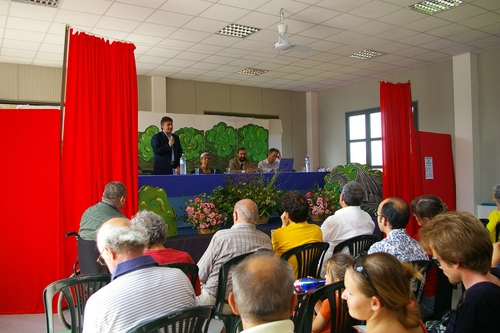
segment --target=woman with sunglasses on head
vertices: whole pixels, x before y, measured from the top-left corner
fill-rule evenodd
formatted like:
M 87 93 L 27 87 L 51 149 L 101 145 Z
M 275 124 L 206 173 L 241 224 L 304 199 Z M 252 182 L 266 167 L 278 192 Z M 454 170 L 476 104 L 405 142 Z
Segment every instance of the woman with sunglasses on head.
M 446 213 L 448 210 L 446 205 L 437 195 L 423 195 L 414 199 L 413 199 L 410 205 L 411 211 L 420 226 L 425 226 L 431 219 L 440 214 Z M 438 274 L 438 268 L 434 265 L 429 268 L 425 277 L 425 282 L 422 297 L 419 305 L 422 318 L 424 322 L 428 319 L 431 318 L 434 312 L 435 304 L 435 297 L 437 288 Z
M 349 314 L 354 318 L 360 320 L 366 320 L 366 333 L 385 333 L 389 332 L 408 333 L 427 333 L 420 319 L 420 311 L 411 288 L 411 279 L 416 278 L 422 279 L 422 275 L 409 263 L 400 262 L 397 258 L 387 253 L 380 252 L 369 255 L 364 253 L 355 258 L 352 266 L 347 269 L 344 282 L 346 287 L 341 297 L 346 300 L 349 308 Z

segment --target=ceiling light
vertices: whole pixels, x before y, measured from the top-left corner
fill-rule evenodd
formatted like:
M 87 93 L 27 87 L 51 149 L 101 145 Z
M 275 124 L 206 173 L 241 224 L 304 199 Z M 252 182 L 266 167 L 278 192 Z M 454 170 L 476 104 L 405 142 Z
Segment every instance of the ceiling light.
M 235 37 L 244 38 L 252 34 L 261 30 L 261 29 L 232 23 L 232 24 L 229 25 L 216 32 L 216 34 L 224 35 L 229 36 Z
M 30 4 L 34 4 L 44 6 L 52 7 L 57 8 L 59 4 L 60 0 L 12 0 L 10 1 L 17 2 Z
M 262 74 L 268 72 L 268 70 L 259 69 L 255 68 L 247 68 L 242 70 L 241 70 L 237 72 L 239 74 L 250 75 L 254 76 Z
M 370 59 L 378 57 L 387 54 L 385 53 L 373 50 L 367 49 L 350 55 L 350 57 L 361 59 Z
M 462 4 L 463 0 L 425 0 L 418 3 L 408 7 L 409 8 L 426 14 L 431 15 L 447 10 Z

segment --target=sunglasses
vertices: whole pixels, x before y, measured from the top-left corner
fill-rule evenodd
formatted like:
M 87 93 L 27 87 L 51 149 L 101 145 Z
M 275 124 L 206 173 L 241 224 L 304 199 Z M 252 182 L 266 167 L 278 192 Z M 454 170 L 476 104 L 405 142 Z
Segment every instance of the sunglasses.
M 371 281 L 365 270 L 363 266 L 363 257 L 367 255 L 367 254 L 368 253 L 364 252 L 360 254 L 355 258 L 352 266 L 353 270 L 357 272 L 362 274 L 372 288 L 375 293 L 375 295 L 379 295 L 375 287 Z

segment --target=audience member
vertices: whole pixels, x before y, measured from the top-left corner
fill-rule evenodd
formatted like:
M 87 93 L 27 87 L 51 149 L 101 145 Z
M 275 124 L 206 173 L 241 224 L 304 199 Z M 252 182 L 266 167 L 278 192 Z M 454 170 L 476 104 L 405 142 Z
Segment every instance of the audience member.
M 433 218 L 439 214 L 447 212 L 446 204 L 437 196 L 433 195 L 423 195 L 412 200 L 410 207 L 413 214 L 416 220 L 420 226 L 424 226 Z M 422 318 L 424 322 L 431 316 L 433 315 L 434 309 L 438 275 L 437 269 L 436 265 L 432 265 L 425 275 L 425 283 L 423 289 L 422 297 L 419 304 Z M 428 259 L 432 259 L 430 255 Z
M 207 152 L 203 152 L 200 156 L 201 165 L 199 166 L 200 174 L 210 174 L 221 173 L 221 171 L 217 169 L 213 169 L 209 167 L 210 162 L 211 158 L 211 154 Z M 191 173 L 195 173 L 194 169 Z
M 242 199 L 235 204 L 234 208 L 233 217 L 234 225 L 229 229 L 219 230 L 213 237 L 207 249 L 201 258 L 198 263 L 200 280 L 203 284 L 201 294 L 198 298 L 200 305 L 214 305 L 215 303 L 218 285 L 218 278 L 221 265 L 233 257 L 243 254 L 259 250 L 272 250 L 270 239 L 265 233 L 256 229 L 256 225 L 259 218 L 258 209 L 255 203 L 249 199 Z M 226 303 L 223 308 L 223 314 L 232 314 L 231 308 Z M 226 298 L 232 290 L 232 283 L 229 277 L 226 292 Z
M 417 222 L 420 226 L 424 226 L 434 217 L 439 214 L 444 213 L 448 211 L 446 205 L 438 196 L 434 195 L 423 195 L 414 199 L 413 199 L 410 205 L 411 210 Z
M 151 211 L 143 210 L 137 213 L 131 220 L 132 225 L 142 230 L 148 238 L 146 243 L 145 250 L 143 254 L 152 256 L 159 264 L 176 263 L 190 263 L 194 264 L 192 257 L 186 252 L 177 250 L 170 248 L 165 248 L 163 244 L 166 242 L 168 226 L 167 225 L 161 216 Z M 201 292 L 199 278 L 197 278 L 195 285 L 195 294 L 199 296 Z
M 402 333 L 408 332 L 415 333 L 422 333 L 426 332 L 421 321 L 419 308 L 415 303 L 415 298 L 410 289 L 410 281 L 414 278 L 422 279 L 420 273 L 410 264 L 401 262 L 393 256 L 387 253 L 377 253 L 369 255 L 364 253 L 355 258 L 353 265 L 347 268 L 344 282 L 346 288 L 341 297 L 346 300 L 349 308 L 349 314 L 354 318 L 361 320 L 366 320 L 366 332 L 375 333 L 397 332 Z
M 159 267 L 156 261 L 150 255 L 143 255 L 143 251 L 147 241 L 146 235 L 139 229 L 130 225 L 129 220 L 122 218 L 114 218 L 103 224 L 97 233 L 97 244 L 100 254 L 99 261 L 103 260 L 112 274 L 110 283 L 91 296 L 86 304 L 83 329 L 83 333 L 96 332 L 102 333 L 109 332 L 125 332 L 142 323 L 156 318 L 166 313 L 190 307 L 197 306 L 197 301 L 191 283 L 183 272 L 177 269 Z
M 279 150 L 275 148 L 270 148 L 267 153 L 267 157 L 258 164 L 258 169 L 263 172 L 274 172 L 278 171 L 279 167 L 279 160 L 277 160 L 277 158 L 279 154 Z
M 351 181 L 344 185 L 339 199 L 339 203 L 342 208 L 336 211 L 335 214 L 326 219 L 321 226 L 323 241 L 330 244 L 328 251 L 325 256 L 324 262 L 332 256 L 335 246 L 341 242 L 360 235 L 371 235 L 376 227 L 370 215 L 362 210 L 360 206 L 365 197 L 365 192 L 363 187 L 359 182 Z M 324 268 L 323 273 L 324 276 Z
M 161 120 L 161 131 L 151 137 L 151 145 L 154 155 L 154 161 L 153 174 L 158 175 L 169 174 L 173 174 L 175 169 L 179 173 L 180 158 L 183 153 L 183 151 L 179 137 L 173 133 L 173 119 L 165 115 Z
M 298 302 L 293 286 L 293 273 L 289 264 L 274 257 L 271 251 L 259 251 L 246 258 L 233 269 L 233 290 L 229 296 L 229 303 L 234 313 L 240 314 L 243 327 L 245 333 L 293 333 L 295 324 L 288 318 Z
M 408 205 L 402 199 L 393 197 L 384 200 L 379 204 L 377 212 L 377 220 L 380 230 L 386 234 L 386 238 L 372 245 L 368 251 L 368 254 L 379 252 L 387 252 L 397 257 L 400 261 L 407 262 L 418 260 L 429 260 L 428 256 L 417 241 L 409 236 L 405 228 L 409 220 L 410 213 Z
M 289 191 L 282 196 L 283 215 L 281 215 L 282 227 L 274 231 L 272 237 L 272 244 L 274 252 L 278 258 L 287 251 L 301 245 L 316 242 L 322 242 L 322 235 L 320 227 L 314 224 L 310 224 L 306 221 L 309 214 L 309 205 L 305 196 L 298 191 Z M 292 256 L 289 261 L 293 268 L 295 278 L 298 278 L 297 273 L 298 268 L 296 258 Z
M 493 188 L 492 196 L 492 200 L 496 205 L 496 210 L 494 210 L 489 214 L 488 218 L 489 222 L 488 222 L 487 226 L 486 226 L 490 234 L 490 238 L 492 242 L 492 243 L 497 242 L 500 240 L 496 238 L 496 227 L 500 220 L 500 184 L 496 184 Z
M 96 249 L 96 242 L 95 240 L 97 231 L 101 226 L 105 222 L 112 218 L 118 217 L 125 218 L 121 210 L 124 206 L 126 198 L 126 188 L 124 184 L 120 182 L 114 181 L 107 184 L 104 189 L 102 197 L 102 201 L 88 208 L 83 214 L 81 218 L 79 232 L 80 238 L 78 242 L 78 254 L 80 265 L 80 270 L 82 274 L 102 273 L 108 273 L 107 268 L 100 265 L 95 260 L 100 256 Z
M 328 259 L 325 265 L 326 269 L 325 277 L 327 286 L 328 285 L 345 279 L 344 278 L 347 267 L 352 266 L 353 260 L 353 256 L 343 253 L 337 253 Z M 312 332 L 315 333 L 321 332 L 322 333 L 330 333 L 331 321 L 331 317 L 330 304 L 328 298 L 323 302 L 315 305 L 317 315 L 314 320 L 312 326 Z M 336 295 L 337 305 L 341 300 L 341 295 Z
M 250 172 L 254 172 L 256 171 L 251 160 L 247 159 L 247 153 L 246 148 L 242 147 L 238 149 L 236 157 L 230 160 L 229 163 L 229 168 L 231 173 Z
M 435 263 L 441 268 L 452 284 L 463 283 L 466 290 L 460 298 L 456 307 L 453 311 L 445 332 L 451 333 L 472 332 L 492 333 L 499 331 L 498 316 L 500 309 L 500 270 L 496 268 L 491 268 L 493 248 L 489 235 L 483 224 L 473 215 L 467 212 L 455 212 L 437 215 L 427 225 L 420 229 L 421 245 L 433 255 Z

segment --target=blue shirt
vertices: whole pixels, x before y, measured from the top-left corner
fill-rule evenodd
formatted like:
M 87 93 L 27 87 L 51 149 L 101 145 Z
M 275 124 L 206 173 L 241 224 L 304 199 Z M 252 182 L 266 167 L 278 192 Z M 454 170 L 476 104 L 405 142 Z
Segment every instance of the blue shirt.
M 120 276 L 136 270 L 148 267 L 158 266 L 158 263 L 149 255 L 144 255 L 126 261 L 118 264 L 115 268 L 111 278 L 111 281 Z

